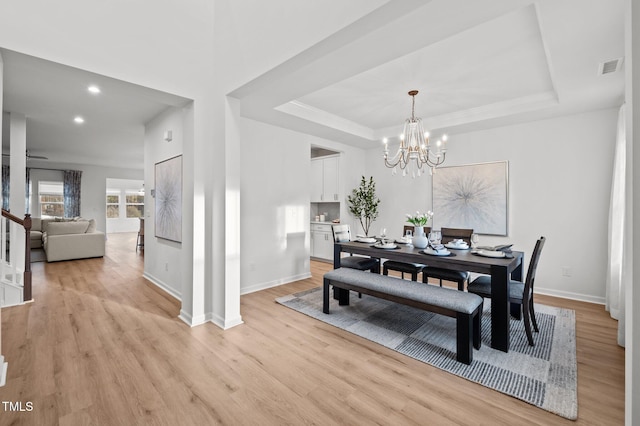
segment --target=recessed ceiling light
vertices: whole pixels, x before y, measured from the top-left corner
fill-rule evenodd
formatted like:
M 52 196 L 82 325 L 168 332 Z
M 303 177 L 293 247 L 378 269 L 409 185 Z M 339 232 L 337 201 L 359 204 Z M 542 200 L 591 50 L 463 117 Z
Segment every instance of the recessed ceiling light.
M 88 91 L 91 93 L 95 94 L 99 94 L 101 91 L 99 87 L 94 85 L 92 85 L 88 87 Z
M 80 116 L 77 116 L 74 118 L 74 122 L 80 124 L 84 123 L 84 118 Z

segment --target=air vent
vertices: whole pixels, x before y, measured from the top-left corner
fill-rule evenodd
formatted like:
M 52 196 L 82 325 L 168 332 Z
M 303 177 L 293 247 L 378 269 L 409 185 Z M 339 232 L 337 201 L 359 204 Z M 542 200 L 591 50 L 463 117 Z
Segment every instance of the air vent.
M 599 64 L 598 75 L 603 75 L 616 72 L 620 70 L 623 62 L 623 58 L 618 58 L 616 59 L 610 60 Z

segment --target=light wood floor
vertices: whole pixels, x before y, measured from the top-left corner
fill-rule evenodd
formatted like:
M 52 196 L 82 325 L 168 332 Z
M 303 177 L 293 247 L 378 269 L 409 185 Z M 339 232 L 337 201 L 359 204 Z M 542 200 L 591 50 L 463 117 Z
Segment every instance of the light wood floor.
M 615 344 L 615 325 L 601 306 L 540 296 L 538 302 L 576 309 L 577 335 L 579 418 L 575 423 L 442 371 L 274 303 L 276 297 L 319 286 L 322 275 L 331 265 L 312 261 L 312 278 L 241 297 L 244 324 L 223 332 L 211 323 L 190 329 L 178 319 L 179 303 L 142 279 L 142 255 L 134 253 L 135 235 L 110 235 L 106 258 L 34 265 L 34 303 L 2 310 L 2 348 L 9 365 L 8 382 L 0 391 L 0 401 L 33 402 L 32 412 L 6 412 L 0 405 L 0 425 L 128 425 L 137 424 L 182 425 L 235 424 L 245 425 L 356 424 L 420 425 L 469 424 L 609 425 L 624 424 L 624 351 Z

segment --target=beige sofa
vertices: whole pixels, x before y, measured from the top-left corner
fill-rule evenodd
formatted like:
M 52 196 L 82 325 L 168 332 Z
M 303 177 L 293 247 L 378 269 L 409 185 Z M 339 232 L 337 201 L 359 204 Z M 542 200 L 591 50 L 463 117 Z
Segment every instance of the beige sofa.
M 48 219 L 32 218 L 32 228 L 30 236 L 32 248 L 44 247 L 48 262 L 96 257 L 103 257 L 105 253 L 105 233 L 95 230 L 95 220 L 73 219 Z

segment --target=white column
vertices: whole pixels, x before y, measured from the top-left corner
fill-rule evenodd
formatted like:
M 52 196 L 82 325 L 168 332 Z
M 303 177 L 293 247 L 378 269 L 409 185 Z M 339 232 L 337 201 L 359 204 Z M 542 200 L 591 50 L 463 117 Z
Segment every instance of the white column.
M 225 211 L 225 273 L 224 306 L 224 321 L 223 328 L 227 329 L 242 323 L 240 311 L 240 289 L 241 285 L 240 274 L 241 268 L 240 235 L 241 213 L 240 197 L 241 171 L 242 166 L 241 155 L 241 142 L 239 126 L 240 114 L 240 101 L 226 96 L 225 111 L 225 158 L 226 180 Z
M 627 136 L 631 141 L 631 149 L 627 154 L 631 159 L 633 167 L 628 167 L 633 175 L 632 179 L 633 203 L 631 216 L 632 248 L 632 275 L 625 290 L 626 305 L 625 314 L 625 425 L 630 426 L 640 424 L 640 284 L 634 285 L 636 275 L 640 274 L 640 256 L 633 255 L 640 252 L 640 82 L 640 17 L 640 3 L 627 0 L 625 18 L 625 62 L 626 84 Z

